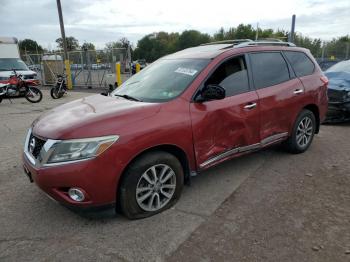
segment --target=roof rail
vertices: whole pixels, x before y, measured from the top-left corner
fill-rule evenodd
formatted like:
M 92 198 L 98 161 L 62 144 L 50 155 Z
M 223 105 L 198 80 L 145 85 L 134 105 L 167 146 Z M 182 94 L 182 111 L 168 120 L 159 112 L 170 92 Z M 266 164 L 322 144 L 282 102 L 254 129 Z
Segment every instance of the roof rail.
M 261 46 L 259 45 L 266 46 L 282 46 L 293 47 L 297 46 L 295 44 L 290 42 L 268 41 L 252 41 L 250 42 L 244 42 L 234 46 L 234 48 L 239 48 L 253 46 Z
M 262 39 L 258 39 L 255 41 L 260 42 L 268 41 L 271 42 L 284 42 L 280 39 L 276 38 L 260 38 Z
M 249 39 L 234 39 L 232 40 L 225 40 L 212 42 L 201 44 L 201 46 L 209 45 L 222 44 L 231 44 L 235 45 L 247 42 L 253 42 L 253 40 Z

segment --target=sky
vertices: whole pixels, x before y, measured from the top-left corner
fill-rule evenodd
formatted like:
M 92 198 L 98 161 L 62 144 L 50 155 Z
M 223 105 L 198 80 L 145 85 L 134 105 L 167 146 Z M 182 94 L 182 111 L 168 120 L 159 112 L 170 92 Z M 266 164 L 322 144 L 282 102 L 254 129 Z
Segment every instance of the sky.
M 138 40 L 147 34 L 160 31 L 173 32 L 181 32 L 189 29 L 193 29 L 212 34 L 222 27 L 226 28 L 235 27 L 240 23 L 256 25 L 258 22 L 260 28 L 264 29 L 268 28 L 290 30 L 291 16 L 296 13 L 296 31 L 306 36 L 328 40 L 340 36 L 350 34 L 350 0 L 297 0 L 293 1 L 275 0 L 246 1 L 224 0 L 207 1 L 203 0 L 178 0 L 174 1 L 158 0 L 61 0 L 66 33 L 66 36 L 73 36 L 78 39 L 80 44 L 91 41 L 98 48 L 103 48 L 107 42 L 116 41 L 123 37 L 128 38 L 135 46 Z M 52 0 L 0 0 L 0 36 L 13 36 L 19 39 L 29 38 L 35 40 L 45 48 L 50 50 L 56 48 L 55 40 L 60 36 L 60 32 L 56 1 Z

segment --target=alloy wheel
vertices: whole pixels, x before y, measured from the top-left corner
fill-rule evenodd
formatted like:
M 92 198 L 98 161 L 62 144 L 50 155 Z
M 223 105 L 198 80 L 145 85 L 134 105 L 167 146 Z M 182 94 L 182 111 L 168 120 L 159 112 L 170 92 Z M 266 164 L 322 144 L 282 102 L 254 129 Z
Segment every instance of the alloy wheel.
M 310 142 L 312 138 L 313 132 L 313 124 L 312 120 L 309 116 L 305 116 L 299 123 L 298 128 L 297 126 L 296 140 L 298 145 L 303 148 L 307 146 Z
M 174 194 L 176 187 L 176 177 L 175 173 L 171 167 L 165 164 L 158 164 L 152 166 L 143 173 L 138 182 L 136 189 L 136 199 L 139 207 L 145 211 L 152 212 L 157 211 L 164 207 L 172 198 Z

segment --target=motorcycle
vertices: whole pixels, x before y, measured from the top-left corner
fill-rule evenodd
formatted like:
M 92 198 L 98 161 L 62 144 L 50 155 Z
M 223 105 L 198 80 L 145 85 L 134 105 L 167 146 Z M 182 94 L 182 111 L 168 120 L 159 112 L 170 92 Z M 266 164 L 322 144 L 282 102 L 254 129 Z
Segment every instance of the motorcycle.
M 32 103 L 37 103 L 41 101 L 43 96 L 41 91 L 36 87 L 34 87 L 38 85 L 36 80 L 28 80 L 24 81 L 22 75 L 18 74 L 17 74 L 16 70 L 13 70 L 14 74 L 10 76 L 10 77 L 7 83 L 0 83 L 0 103 L 1 103 L 3 99 L 9 99 L 12 104 L 11 98 L 14 98 L 23 97 L 27 100 Z
M 58 99 L 62 97 L 67 91 L 66 78 L 64 74 L 62 75 L 57 75 L 56 85 L 51 88 L 50 93 L 51 97 L 54 99 Z

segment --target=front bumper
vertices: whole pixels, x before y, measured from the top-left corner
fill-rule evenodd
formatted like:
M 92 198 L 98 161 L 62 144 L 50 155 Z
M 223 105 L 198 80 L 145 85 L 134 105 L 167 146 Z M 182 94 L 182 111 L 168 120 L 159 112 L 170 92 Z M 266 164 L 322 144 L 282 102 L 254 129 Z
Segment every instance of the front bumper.
M 22 158 L 25 172 L 34 183 L 48 195 L 55 200 L 70 207 L 78 207 L 83 209 L 88 208 L 93 208 L 103 206 L 111 206 L 115 204 L 117 192 L 117 185 L 121 174 L 122 166 L 115 159 L 114 150 L 107 150 L 99 156 L 87 160 L 70 163 L 66 163 L 49 166 L 40 165 L 39 161 L 30 153 L 25 149 L 28 145 L 28 139 L 26 139 L 25 147 Z M 68 194 L 68 190 L 73 187 L 78 188 L 83 190 L 85 194 L 85 199 L 80 202 L 72 200 Z

